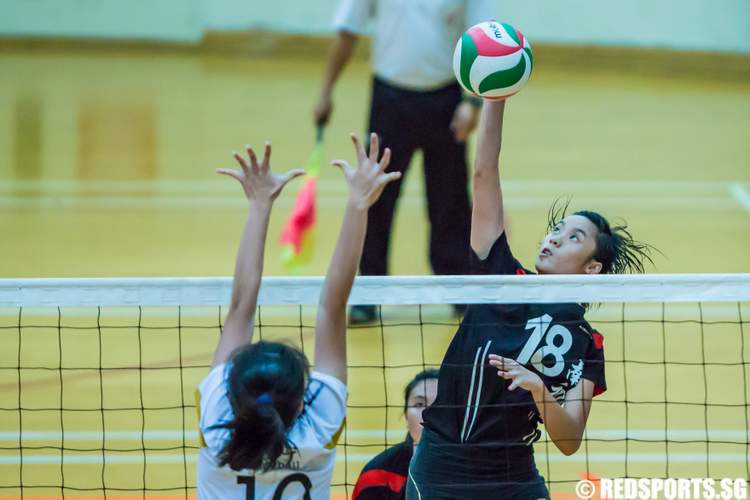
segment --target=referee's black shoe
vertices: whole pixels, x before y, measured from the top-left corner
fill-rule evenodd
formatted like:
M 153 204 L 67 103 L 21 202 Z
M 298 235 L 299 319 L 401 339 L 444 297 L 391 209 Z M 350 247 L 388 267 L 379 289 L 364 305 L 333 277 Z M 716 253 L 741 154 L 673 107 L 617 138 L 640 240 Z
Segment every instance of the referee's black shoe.
M 356 305 L 349 308 L 349 325 L 359 325 L 373 322 L 376 320 L 377 312 L 375 305 Z

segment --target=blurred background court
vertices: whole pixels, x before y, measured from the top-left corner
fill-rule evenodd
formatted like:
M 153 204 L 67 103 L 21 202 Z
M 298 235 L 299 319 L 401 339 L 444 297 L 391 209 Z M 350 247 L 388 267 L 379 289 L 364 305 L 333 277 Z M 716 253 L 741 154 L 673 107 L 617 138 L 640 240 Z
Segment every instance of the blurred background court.
M 0 277 L 230 276 L 244 213 L 244 198 L 235 184 L 214 174 L 214 168 L 232 166 L 231 151 L 272 140 L 276 170 L 302 166 L 315 141 L 312 114 L 330 41 L 328 23 L 336 2 L 11 2 L 0 19 Z M 498 16 L 525 31 L 535 51 L 535 69 L 529 86 L 509 102 L 501 163 L 512 245 L 520 261 L 530 266 L 546 228 L 546 210 L 557 196 L 572 196 L 572 208 L 588 208 L 624 218 L 638 238 L 654 245 L 665 254 L 656 258 L 656 271 L 666 273 L 750 272 L 750 7 L 742 0 L 715 7 L 707 1 L 606 5 L 583 0 L 573 10 L 547 0 L 519 5 L 498 1 Z M 142 349 L 136 339 L 137 310 L 103 315 L 127 327 L 110 336 L 96 328 L 90 311 L 80 316 L 95 336 L 69 334 L 59 343 L 56 311 L 27 312 L 30 324 L 43 325 L 24 338 L 23 350 L 13 327 L 19 319 L 6 316 L 1 330 L 3 367 L 13 365 L 20 351 L 25 365 L 88 364 L 94 338 L 104 339 L 105 364 L 116 366 L 142 354 L 144 367 L 171 366 L 139 380 L 139 371 L 124 371 L 109 378 L 88 371 L 28 373 L 23 380 L 24 406 L 125 404 L 141 386 L 140 400 L 174 398 L 175 412 L 160 413 L 144 424 L 165 447 L 181 446 L 183 426 L 194 428 L 194 408 L 184 408 L 205 368 L 175 369 L 174 359 L 206 365 L 216 342 L 216 313 L 194 312 L 189 316 L 208 328 L 187 339 L 176 352 L 175 310 L 142 316 L 167 330 L 143 331 Z M 428 274 L 428 229 L 418 155 L 401 194 L 391 250 L 391 274 Z M 366 42 L 336 88 L 336 111 L 326 132 L 325 159 L 353 158 L 348 132 L 363 133 L 370 89 Z M 337 235 L 347 190 L 337 171 L 324 169 L 321 178 L 314 258 L 304 274 L 323 275 Z M 349 433 L 376 445 L 340 462 L 334 481 L 352 483 L 367 457 L 383 449 L 383 421 L 390 427 L 389 444 L 402 438 L 398 409 L 350 410 Z M 417 351 L 415 328 L 386 328 L 385 336 L 365 327 L 349 337 L 352 364 L 366 364 L 371 355 L 394 362 Z M 416 369 L 352 373 L 350 404 L 398 405 L 400 389 Z M 65 443 L 101 440 L 99 416 L 62 422 L 59 413 L 24 415 L 24 430 L 59 444 L 61 428 L 72 433 Z M 661 360 L 661 334 L 642 326 L 626 343 L 620 325 L 608 337 L 608 356 L 651 353 Z M 735 327 L 730 341 L 701 344 L 703 336 L 672 339 L 677 357 L 702 345 L 706 359 L 750 358 Z M 295 187 L 286 191 L 275 205 L 266 256 L 266 276 L 288 273 L 280 263 L 279 231 L 292 206 Z M 156 476 L 144 479 L 156 489 L 183 480 L 194 485 L 194 464 L 164 462 Z M 109 467 L 108 484 L 140 486 L 144 473 L 139 456 Z M 711 375 L 712 398 L 748 402 L 746 388 L 737 393 L 736 372 Z M 435 336 L 426 357 L 408 362 L 438 364 L 454 327 L 447 324 L 421 330 L 420 333 Z M 107 421 L 107 428 L 124 432 L 119 439 L 141 440 L 139 416 L 124 414 Z M 743 429 L 745 412 L 712 415 L 704 426 L 730 431 Z M 595 406 L 591 427 L 605 431 L 620 428 L 617 409 Z M 17 373 L 0 370 L 3 408 L 19 400 Z M 100 467 L 89 462 L 67 465 L 66 484 L 84 484 Z M 24 464 L 24 479 L 31 484 L 60 473 L 60 465 Z M 663 398 L 666 391 L 640 370 L 637 399 Z M 17 414 L 2 414 L 3 447 L 19 433 Z M 711 475 L 745 476 L 746 460 L 725 461 Z M 695 374 L 671 373 L 665 376 L 676 397 L 695 388 L 680 383 Z M 18 480 L 20 467 L 4 450 L 0 477 Z M 578 475 L 581 463 L 560 463 L 552 479 Z M 703 475 L 705 464 L 676 469 L 684 477 Z M 590 469 L 601 476 L 618 477 L 615 464 Z M 746 451 L 730 446 L 712 451 L 732 455 Z M 31 491 L 30 496 L 56 496 L 60 491 Z M 613 399 L 622 400 L 617 381 L 610 390 Z M 673 313 L 678 317 L 695 317 L 696 309 Z M 704 429 L 703 415 L 695 415 L 695 429 Z M 300 339 L 294 328 L 277 334 Z M 444 310 L 437 323 L 451 323 Z M 0 496 L 15 496 L 17 491 L 0 490 Z M 664 421 L 635 427 L 664 427 Z M 372 376 L 383 390 L 372 391 Z M 717 313 L 737 319 L 736 311 Z

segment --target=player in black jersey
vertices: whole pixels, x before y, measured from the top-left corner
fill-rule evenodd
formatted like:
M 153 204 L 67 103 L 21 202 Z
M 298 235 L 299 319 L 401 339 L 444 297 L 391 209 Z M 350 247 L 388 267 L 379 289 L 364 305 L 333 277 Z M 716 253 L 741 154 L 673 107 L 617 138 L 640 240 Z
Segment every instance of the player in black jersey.
M 536 424 L 542 422 L 555 445 L 568 456 L 579 448 L 593 397 L 606 390 L 604 368 L 603 337 L 584 320 L 585 304 L 470 305 L 442 361 L 436 402 L 424 412 L 424 431 L 410 466 L 407 487 L 407 499 L 532 499 L 549 498 L 548 490 L 535 464 L 532 444 L 541 437 Z M 643 272 L 643 261 L 650 261 L 650 246 L 634 241 L 625 226 L 611 226 L 603 216 L 586 210 L 565 216 L 566 207 L 553 207 L 550 213 L 550 230 L 543 242 L 534 267 L 539 274 L 583 274 Z M 474 198 L 471 233 L 472 272 L 478 274 L 532 274 L 513 257 L 506 239 L 498 166 L 505 101 L 484 101 L 473 180 Z

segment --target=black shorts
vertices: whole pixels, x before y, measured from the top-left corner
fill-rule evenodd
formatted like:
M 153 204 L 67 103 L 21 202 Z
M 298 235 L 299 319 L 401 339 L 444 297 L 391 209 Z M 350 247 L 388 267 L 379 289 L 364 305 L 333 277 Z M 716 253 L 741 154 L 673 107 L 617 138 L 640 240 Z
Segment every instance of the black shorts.
M 475 500 L 534 500 L 550 498 L 544 479 L 536 468 L 533 457 L 533 449 L 525 445 L 511 448 L 510 454 L 503 449 L 454 443 L 447 441 L 428 429 L 423 429 L 421 438 L 412 458 L 409 468 L 406 489 L 406 500 L 456 500 L 460 499 Z

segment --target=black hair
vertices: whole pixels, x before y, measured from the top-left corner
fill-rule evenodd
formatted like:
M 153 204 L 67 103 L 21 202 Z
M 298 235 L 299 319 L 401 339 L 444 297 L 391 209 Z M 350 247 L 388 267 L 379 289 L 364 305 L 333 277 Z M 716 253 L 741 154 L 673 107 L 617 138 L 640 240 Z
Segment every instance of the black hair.
M 651 255 L 652 251 L 660 252 L 656 248 L 648 244 L 635 240 L 627 229 L 627 225 L 623 220 L 613 227 L 605 217 L 596 212 L 588 210 L 575 211 L 573 215 L 579 215 L 585 217 L 597 227 L 598 233 L 595 240 L 596 248 L 591 258 L 602 264 L 601 274 L 645 273 L 645 262 L 654 265 Z M 548 212 L 548 232 L 552 230 L 565 216 L 570 203 L 570 198 L 558 198 L 553 203 Z
M 413 389 L 421 382 L 432 379 L 439 379 L 439 370 L 433 368 L 431 369 L 426 369 L 416 374 L 414 378 L 407 384 L 404 390 L 404 414 L 408 409 L 408 402 L 409 396 Z
M 308 378 L 309 364 L 303 352 L 283 343 L 260 341 L 240 348 L 233 354 L 227 382 L 228 395 L 234 415 L 234 420 L 219 426 L 231 430 L 231 437 L 219 454 L 220 466 L 229 465 L 232 470 L 253 469 L 269 470 L 275 467 L 279 458 L 292 444 L 288 442 L 286 432 L 298 417 Z

